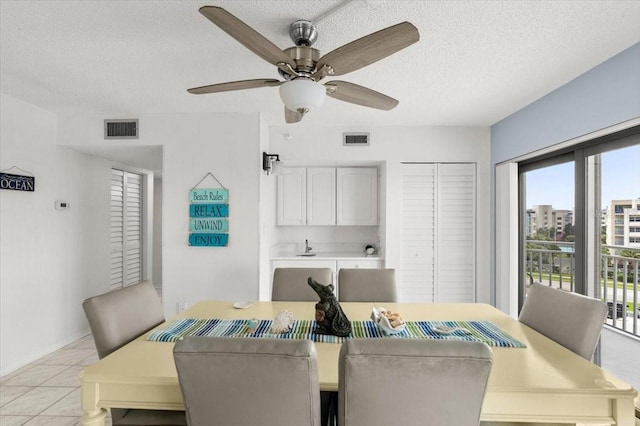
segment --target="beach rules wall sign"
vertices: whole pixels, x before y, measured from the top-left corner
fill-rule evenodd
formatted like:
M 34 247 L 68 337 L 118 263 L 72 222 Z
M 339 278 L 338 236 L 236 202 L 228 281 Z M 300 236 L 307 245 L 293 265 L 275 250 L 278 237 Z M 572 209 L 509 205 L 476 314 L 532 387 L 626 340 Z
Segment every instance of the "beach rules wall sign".
M 194 188 L 189 191 L 190 202 L 189 209 L 189 246 L 212 247 L 223 247 L 228 245 L 228 234 L 229 226 L 228 222 L 229 212 L 229 207 L 228 200 L 229 194 L 227 189 L 223 187 L 215 188 Z M 217 181 L 210 172 L 197 184 L 199 185 L 209 174 Z

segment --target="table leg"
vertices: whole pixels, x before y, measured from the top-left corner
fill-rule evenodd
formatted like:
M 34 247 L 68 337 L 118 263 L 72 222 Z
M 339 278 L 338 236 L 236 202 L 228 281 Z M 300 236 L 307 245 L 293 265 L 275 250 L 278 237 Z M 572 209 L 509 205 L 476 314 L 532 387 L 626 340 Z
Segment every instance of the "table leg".
M 635 414 L 634 401 L 630 397 L 625 399 L 618 399 L 613 402 L 613 415 L 616 421 L 616 425 L 623 426 L 635 426 Z
M 81 426 L 105 426 L 105 419 L 107 412 L 105 409 L 99 409 L 98 411 L 84 412 L 84 413 L 81 419 Z
M 103 408 L 98 407 L 99 397 L 99 385 L 95 383 L 85 382 L 81 372 L 81 405 L 83 413 L 81 420 L 81 426 L 105 426 L 105 418 L 107 414 L 107 410 Z

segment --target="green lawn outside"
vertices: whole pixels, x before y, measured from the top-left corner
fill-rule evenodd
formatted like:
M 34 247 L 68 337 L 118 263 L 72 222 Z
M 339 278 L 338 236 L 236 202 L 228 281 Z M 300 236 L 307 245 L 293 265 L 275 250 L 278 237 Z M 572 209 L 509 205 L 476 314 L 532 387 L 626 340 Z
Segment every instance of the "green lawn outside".
M 562 275 L 562 283 L 563 287 L 570 285 L 571 281 L 571 274 L 565 274 L 551 273 L 551 280 L 555 282 L 560 282 L 560 278 Z M 541 278 L 541 283 L 549 283 L 549 274 L 544 272 L 543 271 Z M 614 279 L 607 279 L 607 286 L 609 289 L 613 289 L 614 283 Z M 628 312 L 633 312 L 633 302 L 627 302 L 626 307 Z M 617 282 L 616 286 L 618 290 L 622 290 L 624 288 L 624 284 L 621 282 Z M 633 283 L 627 283 L 626 289 L 633 292 Z M 532 273 L 534 280 L 538 280 L 540 276 L 537 272 Z M 640 310 L 640 299 L 638 305 L 638 310 Z
M 571 280 L 571 274 L 565 274 L 551 273 L 551 280 L 553 281 L 560 282 L 560 277 L 562 274 L 562 284 L 570 284 Z M 541 282 L 549 282 L 549 275 L 547 272 L 543 272 L 541 276 Z M 609 288 L 613 288 L 614 283 L 614 279 L 608 279 L 607 282 Z M 625 284 L 619 281 L 616 284 L 618 289 L 622 289 Z M 631 291 L 633 290 L 633 283 L 627 283 L 626 288 Z M 540 276 L 536 271 L 532 273 L 534 280 L 538 279 Z

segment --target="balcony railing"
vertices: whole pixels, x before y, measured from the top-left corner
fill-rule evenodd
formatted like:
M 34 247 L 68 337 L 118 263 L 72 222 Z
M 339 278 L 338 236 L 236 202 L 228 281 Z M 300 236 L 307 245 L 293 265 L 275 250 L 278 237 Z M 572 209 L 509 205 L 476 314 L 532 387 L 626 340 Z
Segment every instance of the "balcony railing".
M 601 274 L 598 289 L 600 298 L 608 304 L 609 310 L 606 323 L 609 326 L 630 334 L 640 337 L 640 259 L 636 257 L 629 257 L 620 255 L 622 250 L 629 251 L 635 256 L 640 250 L 628 247 L 603 245 L 600 258 Z M 575 260 L 574 243 L 566 242 L 527 240 L 525 274 L 529 284 L 537 282 L 568 291 L 575 291 Z

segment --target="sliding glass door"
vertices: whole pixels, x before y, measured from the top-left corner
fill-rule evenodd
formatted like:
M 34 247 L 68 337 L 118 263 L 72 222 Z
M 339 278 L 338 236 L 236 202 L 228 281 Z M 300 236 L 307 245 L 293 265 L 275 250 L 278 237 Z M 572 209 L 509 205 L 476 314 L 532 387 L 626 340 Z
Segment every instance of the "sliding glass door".
M 607 323 L 612 327 L 637 336 L 640 335 L 638 327 L 639 305 L 640 233 L 640 144 L 593 155 L 588 157 L 600 162 L 600 220 L 600 253 L 599 295 L 609 306 Z
M 602 299 L 609 307 L 607 324 L 621 332 L 640 338 L 639 312 L 640 296 L 639 290 L 640 248 L 640 128 L 636 127 L 561 151 L 519 163 L 519 276 L 519 307 L 523 303 L 528 287 L 534 282 Z

